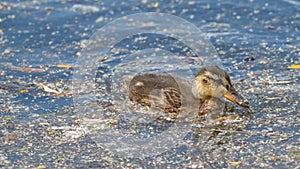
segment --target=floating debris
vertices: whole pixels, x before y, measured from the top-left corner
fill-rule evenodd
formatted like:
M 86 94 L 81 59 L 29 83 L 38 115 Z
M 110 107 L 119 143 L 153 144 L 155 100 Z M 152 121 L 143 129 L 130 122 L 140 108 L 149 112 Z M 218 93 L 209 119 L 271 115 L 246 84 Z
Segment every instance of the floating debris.
M 279 97 L 263 97 L 264 100 L 281 100 L 283 98 L 281 97 L 277 96 Z
M 40 84 L 43 88 L 45 92 L 53 93 L 57 94 L 61 94 L 59 91 L 52 89 L 49 87 L 45 85 L 41 84 Z
M 240 162 L 242 161 L 228 161 L 228 164 L 234 167 L 242 163 Z
M 45 70 L 40 68 L 36 68 L 26 67 L 25 68 L 21 67 L 11 66 L 10 69 L 13 70 L 27 72 L 40 72 L 38 73 L 43 72 L 45 72 Z
M 226 120 L 237 120 L 235 119 L 239 118 L 239 116 L 224 116 L 220 117 L 214 120 L 218 122 Z
M 267 81 L 266 84 L 288 84 L 293 83 L 296 81 L 288 80 L 284 80 L 282 81 Z
M 37 169 L 46 169 L 47 167 L 43 165 L 39 166 L 38 165 Z
M 71 9 L 73 11 L 79 11 L 83 13 L 83 14 L 90 13 L 90 12 L 93 13 L 98 12 L 101 10 L 96 6 L 86 5 L 76 4 L 72 6 Z
M 154 2 L 156 3 L 152 3 L 152 7 L 154 8 L 158 8 L 160 4 L 158 3 L 160 2 Z
M 300 64 L 292 64 L 292 65 L 287 68 L 291 69 L 300 69 Z
M 64 64 L 57 64 L 56 66 L 59 68 L 64 68 L 69 69 L 73 68 L 73 66 Z

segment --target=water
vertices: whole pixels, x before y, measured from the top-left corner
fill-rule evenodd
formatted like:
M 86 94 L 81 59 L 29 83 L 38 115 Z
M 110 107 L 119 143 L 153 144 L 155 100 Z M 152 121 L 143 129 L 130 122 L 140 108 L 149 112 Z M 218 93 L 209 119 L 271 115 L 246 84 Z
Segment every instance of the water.
M 190 168 L 200 166 L 216 168 L 233 166 L 259 168 L 296 168 L 299 162 L 299 86 L 299 69 L 287 69 L 292 64 L 299 63 L 299 3 L 295 1 L 237 1 L 232 0 L 211 2 L 201 1 L 172 1 L 168 3 L 161 1 L 144 1 L 140 2 L 106 1 L 85 2 L 67 1 L 12 1 L 0 3 L 0 45 L 0 75 L 1 87 L 0 140 L 1 144 L 0 155 L 1 167 L 35 167 L 44 165 L 50 168 L 59 167 L 120 167 L 147 166 Z M 139 158 L 122 157 L 114 151 L 104 151 L 90 134 L 85 135 L 80 127 L 85 121 L 78 122 L 78 110 L 72 99 L 72 80 L 77 67 L 69 68 L 60 68 L 57 64 L 75 65 L 76 59 L 83 56 L 85 42 L 106 24 L 120 17 L 138 12 L 162 12 L 178 16 L 197 26 L 208 38 L 219 56 L 222 63 L 217 62 L 229 73 L 236 87 L 250 102 L 253 112 L 249 115 L 241 108 L 233 109 L 235 114 L 241 115 L 243 121 L 235 123 L 241 126 L 239 131 L 229 125 L 222 126 L 215 132 L 211 131 L 212 127 L 204 127 L 197 123 L 189 123 L 189 131 L 183 136 L 177 133 L 173 133 L 174 140 L 181 140 L 178 145 L 169 147 L 154 156 Z M 115 117 L 116 113 L 114 105 L 119 103 L 111 102 L 110 92 L 119 94 L 124 97 L 118 89 L 119 78 L 125 76 L 131 77 L 139 72 L 165 72 L 185 77 L 190 81 L 200 62 L 195 56 L 186 58 L 185 54 L 194 54 L 190 51 L 182 50 L 181 44 L 176 43 L 172 46 L 172 39 L 160 37 L 155 46 L 148 45 L 151 38 L 145 38 L 145 33 L 122 41 L 109 52 L 114 57 L 103 58 L 96 62 L 98 74 L 98 83 L 97 97 L 84 100 L 88 106 L 84 107 L 80 114 L 92 120 L 87 112 L 97 106 L 102 113 L 96 114 L 100 130 L 109 130 L 111 126 L 117 128 L 126 135 L 138 131 L 146 136 L 156 131 L 167 131 L 171 125 L 142 125 L 132 123 L 125 118 Z M 144 46 L 146 50 L 134 51 L 134 46 Z M 151 151 L 150 144 L 143 143 L 145 149 Z M 31 68 L 38 69 L 31 71 L 17 68 Z M 58 92 L 50 92 L 45 86 Z M 122 114 L 120 106 L 117 115 Z M 144 56 L 152 56 L 153 61 Z

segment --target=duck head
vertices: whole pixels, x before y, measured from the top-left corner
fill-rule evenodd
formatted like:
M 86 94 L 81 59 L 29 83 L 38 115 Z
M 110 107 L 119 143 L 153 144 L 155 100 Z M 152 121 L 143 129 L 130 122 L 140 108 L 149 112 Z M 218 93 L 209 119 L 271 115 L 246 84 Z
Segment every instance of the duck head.
M 221 98 L 225 97 L 225 98 L 234 103 L 238 105 L 243 107 L 248 108 L 250 107 L 248 102 L 235 90 L 231 82 L 229 75 L 222 69 L 216 66 L 208 66 L 198 70 L 200 71 L 196 74 L 195 79 L 192 85 L 192 92 L 195 98 L 202 99 L 208 99 L 212 97 Z

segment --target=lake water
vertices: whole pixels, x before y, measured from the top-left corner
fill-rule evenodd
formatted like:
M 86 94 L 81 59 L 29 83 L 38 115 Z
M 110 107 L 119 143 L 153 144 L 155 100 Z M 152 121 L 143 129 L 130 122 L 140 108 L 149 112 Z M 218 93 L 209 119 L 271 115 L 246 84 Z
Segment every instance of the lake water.
M 165 1 L 64 1 L 14 1 L 0 2 L 0 144 L 0 166 L 4 168 L 31 168 L 35 167 L 59 168 L 63 167 L 82 168 L 128 168 L 133 167 L 156 168 L 227 168 L 231 167 L 252 168 L 298 168 L 300 160 L 300 111 L 299 106 L 300 76 L 299 69 L 288 68 L 294 64 L 299 64 L 300 41 L 300 2 L 292 0 L 264 1 L 183 1 L 179 0 Z M 236 107 L 228 113 L 240 116 L 240 120 L 218 126 L 206 126 L 193 121 L 172 123 L 161 123 L 144 114 L 132 114 L 132 108 L 122 89 L 122 81 L 139 73 L 152 72 L 167 73 L 191 80 L 198 68 L 207 64 L 214 64 L 226 69 L 238 91 L 249 100 L 252 112 Z M 146 22 L 148 15 L 142 15 L 135 19 L 135 13 L 155 12 L 166 13 L 160 17 L 151 18 L 156 22 Z M 200 48 L 192 45 L 199 44 L 207 48 Z M 131 19 L 138 22 L 130 26 Z M 110 48 L 102 47 L 105 42 Z M 186 41 L 177 42 L 181 38 Z

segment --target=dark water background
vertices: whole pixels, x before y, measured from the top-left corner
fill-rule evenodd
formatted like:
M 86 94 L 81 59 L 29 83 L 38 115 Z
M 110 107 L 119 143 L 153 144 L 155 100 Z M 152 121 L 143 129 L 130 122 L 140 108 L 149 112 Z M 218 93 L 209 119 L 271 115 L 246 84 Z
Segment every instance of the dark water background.
M 90 167 L 101 168 L 146 166 L 144 167 L 196 168 L 202 166 L 206 168 L 234 167 L 247 168 L 298 168 L 300 161 L 300 150 L 299 69 L 288 69 L 290 65 L 299 63 L 300 47 L 300 2 L 291 0 L 265 1 L 257 1 L 253 0 L 245 1 L 183 1 L 179 0 L 165 1 L 74 1 L 14 1 L 0 2 L 0 75 L 0 167 L 31 168 L 44 165 L 49 168 L 62 167 L 86 168 Z M 68 126 L 72 128 L 76 119 L 71 96 L 56 96 L 44 90 L 41 86 L 46 85 L 69 94 L 72 77 L 72 69 L 60 68 L 56 64 L 74 65 L 80 51 L 82 41 L 87 39 L 100 28 L 107 23 L 124 15 L 133 14 L 138 12 L 158 12 L 167 13 L 178 16 L 194 24 L 207 34 L 220 56 L 222 63 L 232 78 L 239 91 L 248 98 L 253 109 L 250 121 L 244 131 L 233 136 L 220 135 L 204 143 L 194 143 L 195 148 L 191 149 L 179 146 L 159 156 L 143 159 L 136 158 L 132 159 L 119 157 L 104 151 L 100 148 L 88 137 L 79 137 L 72 140 L 65 137 L 63 130 Z M 18 68 L 36 68 L 39 70 L 28 72 Z

